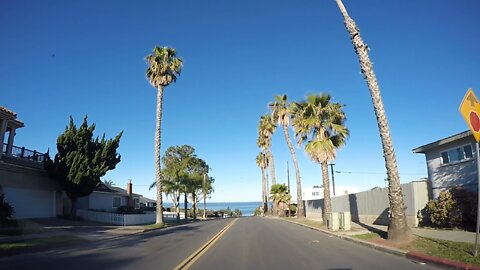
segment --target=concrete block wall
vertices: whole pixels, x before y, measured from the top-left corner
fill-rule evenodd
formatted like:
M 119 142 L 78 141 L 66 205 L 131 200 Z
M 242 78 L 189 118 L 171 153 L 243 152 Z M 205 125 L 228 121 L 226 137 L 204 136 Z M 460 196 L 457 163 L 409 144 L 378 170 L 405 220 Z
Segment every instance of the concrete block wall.
M 388 188 L 377 188 L 367 191 L 335 197 L 332 197 L 332 212 L 350 212 L 353 221 L 369 224 L 389 225 L 389 211 Z M 418 212 L 423 209 L 428 201 L 428 190 L 426 181 L 416 181 L 401 185 L 406 209 L 407 219 L 409 226 L 417 227 L 419 221 L 417 217 Z M 323 199 L 317 200 L 306 201 L 305 206 L 307 218 L 320 220 L 322 219 Z

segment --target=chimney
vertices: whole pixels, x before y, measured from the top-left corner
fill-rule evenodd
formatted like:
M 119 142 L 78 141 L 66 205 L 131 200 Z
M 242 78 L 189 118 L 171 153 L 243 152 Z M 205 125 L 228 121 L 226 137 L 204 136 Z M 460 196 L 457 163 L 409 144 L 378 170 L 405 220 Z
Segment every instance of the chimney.
M 127 186 L 127 190 L 128 196 L 130 196 L 131 198 L 132 194 L 132 182 L 133 181 L 129 180 Z
M 127 182 L 127 186 L 128 202 L 128 206 L 133 206 L 132 189 L 132 180 L 129 179 L 128 184 Z

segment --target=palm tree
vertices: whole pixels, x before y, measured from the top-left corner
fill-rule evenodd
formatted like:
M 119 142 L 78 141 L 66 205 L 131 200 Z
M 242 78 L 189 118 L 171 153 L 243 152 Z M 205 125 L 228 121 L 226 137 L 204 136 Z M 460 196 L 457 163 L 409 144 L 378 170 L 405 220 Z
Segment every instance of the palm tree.
M 285 212 L 285 206 L 289 204 L 291 197 L 291 196 L 288 192 L 288 187 L 284 184 L 274 184 L 276 185 L 272 185 L 270 193 L 270 199 L 272 199 L 274 204 L 276 207 L 275 208 L 280 216 L 284 216 Z
M 214 179 L 213 177 L 208 177 L 208 175 L 204 173 L 203 178 L 202 188 L 203 202 L 204 208 L 203 219 L 206 219 L 207 216 L 206 211 L 207 213 L 206 204 L 206 199 L 210 194 L 214 192 L 214 191 L 213 185 Z
M 271 181 L 272 186 L 276 184 L 275 168 L 273 155 L 271 150 L 272 142 L 272 136 L 276 129 L 276 126 L 270 114 L 266 114 L 261 116 L 259 125 L 258 130 L 259 128 L 259 136 L 262 136 L 264 138 L 264 142 L 262 150 L 266 152 L 268 156 L 269 162 Z
M 279 95 L 275 97 L 275 101 L 269 104 L 269 108 L 271 109 L 272 113 L 272 118 L 277 121 L 279 125 L 283 127 L 284 134 L 286 142 L 290 151 L 294 165 L 296 178 L 297 194 L 297 218 L 302 218 L 305 216 L 302 197 L 301 178 L 298 164 L 295 151 L 291 142 L 288 130 L 289 122 L 289 115 L 288 108 L 287 95 Z
M 383 148 L 389 186 L 388 198 L 389 197 L 391 219 L 388 229 L 388 239 L 394 241 L 402 241 L 410 239 L 412 235 L 411 229 L 408 227 L 406 217 L 403 196 L 401 188 L 395 153 L 390 134 L 389 127 L 378 83 L 373 69 L 373 65 L 368 54 L 368 47 L 361 38 L 359 29 L 354 21 L 348 14 L 341 0 L 335 0 L 344 18 L 346 28 L 350 35 L 351 41 L 358 56 L 362 72 L 369 88 L 373 104 Z
M 115 186 L 115 184 L 113 180 L 109 179 L 105 179 L 101 181 L 104 182 L 102 183 L 110 187 L 113 186 Z
M 152 54 L 147 56 L 146 60 L 149 66 L 146 71 L 147 79 L 157 90 L 156 130 L 154 142 L 155 144 L 155 166 L 157 189 L 156 224 L 164 224 L 162 206 L 163 208 L 162 191 L 161 166 L 160 159 L 161 135 L 161 120 L 162 116 L 163 94 L 164 88 L 176 81 L 177 77 L 179 76 L 182 69 L 182 60 L 176 57 L 176 52 L 174 48 L 156 46 L 153 50 Z
M 329 213 L 331 213 L 331 207 L 330 188 L 328 172 L 328 163 L 336 158 L 336 149 L 344 145 L 349 133 L 348 129 L 344 125 L 346 118 L 342 109 L 343 105 L 339 103 L 332 103 L 330 94 L 321 94 L 319 95 L 312 95 L 308 96 L 306 101 L 299 103 L 292 103 L 289 108 L 292 118 L 292 126 L 299 144 L 302 144 L 304 141 L 308 140 L 305 146 L 305 150 L 309 157 L 315 162 L 321 165 L 324 195 L 323 220 L 328 222 Z
M 264 216 L 268 211 L 267 198 L 267 189 L 266 180 L 265 169 L 267 168 L 268 164 L 268 159 L 265 154 L 266 153 L 261 152 L 257 155 L 256 160 L 256 164 L 260 167 L 262 175 L 262 198 L 263 208 L 263 212 Z

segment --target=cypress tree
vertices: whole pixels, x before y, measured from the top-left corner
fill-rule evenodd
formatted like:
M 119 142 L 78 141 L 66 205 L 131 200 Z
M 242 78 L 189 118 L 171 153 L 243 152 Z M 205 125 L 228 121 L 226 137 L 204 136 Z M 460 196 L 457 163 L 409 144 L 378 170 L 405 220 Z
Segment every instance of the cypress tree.
M 65 129 L 64 133 L 58 136 L 57 141 L 57 153 L 52 161 L 48 156 L 45 162 L 45 168 L 50 176 L 56 180 L 67 195 L 71 201 L 71 210 L 70 215 L 72 218 L 76 216 L 76 205 L 78 197 L 88 196 L 101 182 L 100 177 L 104 176 L 108 171 L 113 169 L 120 161 L 121 156 L 116 151 L 119 146 L 119 142 L 122 135 L 123 131 L 118 134 L 114 139 L 105 139 L 105 133 L 100 140 L 98 137 L 94 138 L 93 133 L 95 129 L 95 124 L 88 126 L 87 117 L 86 115 L 81 126 L 77 128 L 71 116 L 70 117 L 70 123 Z

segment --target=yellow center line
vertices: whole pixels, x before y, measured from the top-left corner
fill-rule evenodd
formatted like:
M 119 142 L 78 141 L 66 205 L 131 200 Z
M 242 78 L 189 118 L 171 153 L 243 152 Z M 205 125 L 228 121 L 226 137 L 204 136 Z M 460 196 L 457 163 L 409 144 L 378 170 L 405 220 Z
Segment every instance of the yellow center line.
M 217 240 L 221 238 L 221 237 L 237 220 L 237 218 L 235 218 L 220 231 L 215 235 L 206 243 L 186 259 L 179 264 L 173 269 L 176 270 L 186 270 L 190 268 L 196 260 L 202 256 Z

